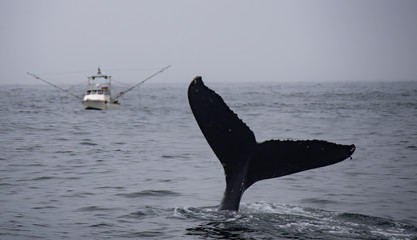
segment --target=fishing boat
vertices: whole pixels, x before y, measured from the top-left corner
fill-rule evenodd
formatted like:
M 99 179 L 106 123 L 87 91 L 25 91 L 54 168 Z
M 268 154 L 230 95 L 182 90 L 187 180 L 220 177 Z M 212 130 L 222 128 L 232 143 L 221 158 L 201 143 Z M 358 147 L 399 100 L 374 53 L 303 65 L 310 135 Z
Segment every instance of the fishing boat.
M 98 74 L 88 77 L 88 83 L 86 93 L 83 98 L 82 102 L 84 109 L 102 110 L 113 109 L 120 109 L 120 105 L 117 99 L 111 99 L 111 76 L 105 75 L 102 74 L 100 68 L 98 68 Z
M 84 109 L 101 110 L 120 109 L 120 104 L 117 99 L 137 87 L 158 74 L 161 73 L 170 67 L 170 65 L 162 69 L 143 80 L 137 84 L 124 91 L 119 93 L 117 96 L 113 97 L 111 95 L 111 76 L 105 75 L 101 73 L 100 66 L 98 69 L 98 74 L 88 77 L 88 83 L 86 92 L 84 96 L 79 96 L 73 93 L 68 90 L 58 86 L 34 74 L 28 72 L 28 74 L 50 85 L 71 95 L 76 98 L 81 99 Z

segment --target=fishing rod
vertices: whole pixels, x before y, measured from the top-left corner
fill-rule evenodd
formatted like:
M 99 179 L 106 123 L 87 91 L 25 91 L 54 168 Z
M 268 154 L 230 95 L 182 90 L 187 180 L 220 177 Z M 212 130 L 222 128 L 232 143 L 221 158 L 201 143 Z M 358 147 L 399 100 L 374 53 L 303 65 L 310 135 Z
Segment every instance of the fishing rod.
M 27 72 L 27 74 L 32 76 L 33 77 L 42 81 L 50 85 L 67 93 L 79 99 L 83 99 L 83 98 L 71 92 L 48 81 L 39 77 L 34 74 Z
M 117 99 L 133 89 L 142 84 L 148 80 L 152 78 L 160 73 L 161 73 L 170 67 L 172 65 L 168 65 L 168 66 L 164 68 L 153 74 L 147 78 L 135 85 L 125 91 L 120 93 L 120 94 L 113 98 L 112 97 L 112 101 L 116 100 Z

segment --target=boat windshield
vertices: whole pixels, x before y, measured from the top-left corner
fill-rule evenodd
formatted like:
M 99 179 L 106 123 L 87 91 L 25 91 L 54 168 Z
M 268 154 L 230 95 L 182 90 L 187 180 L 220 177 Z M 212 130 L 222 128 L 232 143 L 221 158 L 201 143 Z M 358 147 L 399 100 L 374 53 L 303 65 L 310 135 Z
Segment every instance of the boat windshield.
M 99 95 L 104 95 L 102 94 L 106 95 L 110 95 L 110 94 L 109 90 L 88 90 L 86 94 L 87 95 L 94 95 L 98 94 Z

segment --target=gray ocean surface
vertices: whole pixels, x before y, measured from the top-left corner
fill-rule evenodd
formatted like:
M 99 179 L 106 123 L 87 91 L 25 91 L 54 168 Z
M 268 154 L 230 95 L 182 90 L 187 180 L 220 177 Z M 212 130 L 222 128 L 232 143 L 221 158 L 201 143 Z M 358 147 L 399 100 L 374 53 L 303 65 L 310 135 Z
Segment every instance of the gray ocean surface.
M 1 86 L 0 94 L 0 239 L 257 239 L 417 239 L 417 82 L 269 83 L 218 83 L 205 80 L 205 84 L 220 94 L 228 105 L 254 132 L 259 143 L 268 139 L 294 140 L 319 139 L 344 144 L 355 144 L 357 148 L 352 159 L 330 166 L 275 179 L 260 181 L 245 192 L 239 212 L 217 211 L 225 186 L 223 169 L 199 129 L 188 104 L 186 83 L 148 83 L 120 98 L 121 110 L 93 111 L 83 110 L 80 101 L 47 85 L 25 86 Z M 77 93 L 82 94 L 82 87 Z

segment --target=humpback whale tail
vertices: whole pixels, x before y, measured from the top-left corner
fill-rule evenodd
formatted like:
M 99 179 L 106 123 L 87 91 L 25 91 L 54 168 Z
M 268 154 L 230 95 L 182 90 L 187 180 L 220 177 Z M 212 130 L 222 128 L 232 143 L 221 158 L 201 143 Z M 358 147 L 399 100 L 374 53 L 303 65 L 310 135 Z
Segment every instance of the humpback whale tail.
M 202 78 L 198 75 L 190 84 L 188 91 L 188 97 L 191 109 L 200 128 L 208 143 L 222 164 L 224 169 L 226 181 L 226 189 L 220 206 L 220 210 L 238 210 L 242 195 L 251 185 L 260 180 L 284 176 L 302 171 L 330 165 L 344 160 L 351 156 L 355 150 L 355 145 L 341 145 L 320 140 L 290 141 L 271 140 L 261 143 L 257 143 L 254 134 L 244 122 L 230 109 L 219 95 L 204 85 Z

